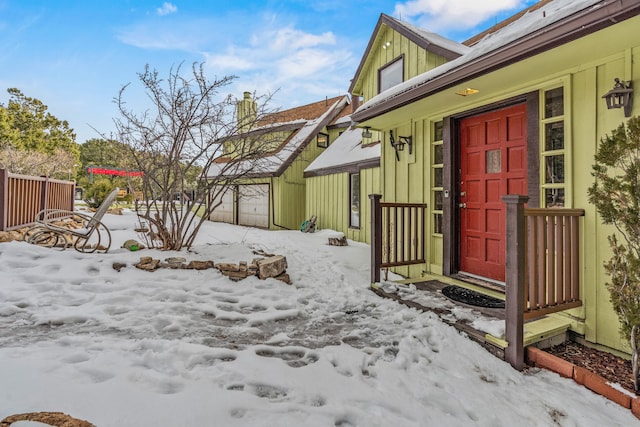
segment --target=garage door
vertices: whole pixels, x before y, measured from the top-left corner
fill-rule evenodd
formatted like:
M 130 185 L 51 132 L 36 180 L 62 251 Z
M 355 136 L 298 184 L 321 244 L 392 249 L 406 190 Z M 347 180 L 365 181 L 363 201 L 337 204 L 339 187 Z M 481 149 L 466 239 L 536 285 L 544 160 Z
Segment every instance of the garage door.
M 222 197 L 222 204 L 216 208 L 212 213 L 210 219 L 213 221 L 229 223 L 234 223 L 234 208 L 233 210 L 234 202 L 234 193 L 231 188 L 222 194 L 212 201 L 212 204 L 216 204 Z M 215 188 L 212 190 L 212 194 L 217 194 L 219 188 Z
M 268 228 L 269 224 L 269 184 L 261 184 L 259 185 L 243 185 L 239 186 L 238 197 L 238 224 L 248 226 Z

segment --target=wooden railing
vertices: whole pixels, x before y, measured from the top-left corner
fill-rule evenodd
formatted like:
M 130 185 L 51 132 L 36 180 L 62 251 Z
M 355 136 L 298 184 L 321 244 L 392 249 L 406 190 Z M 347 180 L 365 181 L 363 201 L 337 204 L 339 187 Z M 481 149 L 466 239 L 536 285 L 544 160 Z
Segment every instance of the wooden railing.
M 372 258 L 371 275 L 372 283 L 380 282 L 380 269 L 384 268 L 425 263 L 426 258 L 425 251 L 425 240 L 426 204 L 381 202 L 381 194 L 372 194 L 368 196 L 371 200 L 371 240 Z
M 75 182 L 58 180 L 42 177 L 29 176 L 10 173 L 4 169 L 0 169 L 0 231 L 12 230 L 33 224 L 37 213 L 43 209 L 54 209 L 73 210 L 75 189 Z
M 576 307 L 582 305 L 579 292 L 579 217 L 584 216 L 585 212 L 581 209 L 525 209 L 527 250 L 526 264 L 525 297 L 524 318 L 528 319 L 563 310 Z
M 524 209 L 529 197 L 517 195 L 508 195 L 501 198 L 506 205 L 506 311 L 505 338 L 509 344 L 505 350 L 505 358 L 515 369 L 522 369 L 524 365 L 523 330 L 524 320 L 576 307 L 582 305 L 579 290 L 580 279 L 579 228 L 579 217 L 584 215 L 584 211 L 577 209 Z

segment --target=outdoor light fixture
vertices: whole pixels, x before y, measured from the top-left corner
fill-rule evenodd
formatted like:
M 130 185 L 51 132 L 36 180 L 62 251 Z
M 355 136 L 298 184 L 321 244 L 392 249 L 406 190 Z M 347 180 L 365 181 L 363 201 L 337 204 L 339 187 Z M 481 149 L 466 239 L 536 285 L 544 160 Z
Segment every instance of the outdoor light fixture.
M 409 148 L 409 154 L 412 154 L 412 136 L 398 136 L 399 140 L 396 143 L 392 129 L 389 133 L 390 135 L 390 142 L 396 153 L 396 160 L 399 161 L 399 152 L 404 150 L 405 143 Z
M 364 130 L 362 132 L 362 138 L 371 138 L 372 136 L 372 132 L 371 134 L 370 128 L 369 126 L 365 126 Z
M 602 96 L 606 101 L 607 107 L 608 109 L 619 108 L 624 108 L 624 113 L 625 117 L 630 117 L 632 108 L 633 96 L 632 81 L 622 81 L 618 78 L 615 78 L 615 84 L 613 89 L 612 89 Z
M 462 96 L 466 96 L 475 94 L 479 92 L 479 90 L 477 89 L 471 88 L 467 88 L 456 92 L 455 93 Z

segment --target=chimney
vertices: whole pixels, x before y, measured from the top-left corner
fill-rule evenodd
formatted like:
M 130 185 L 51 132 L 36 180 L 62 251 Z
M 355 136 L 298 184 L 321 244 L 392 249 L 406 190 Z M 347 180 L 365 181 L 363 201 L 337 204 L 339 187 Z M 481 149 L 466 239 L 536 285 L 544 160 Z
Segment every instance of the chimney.
M 243 99 L 237 102 L 237 113 L 238 127 L 239 131 L 243 132 L 248 131 L 252 128 L 256 119 L 257 107 L 257 103 L 252 98 L 251 92 L 245 91 L 243 95 Z
M 352 94 L 351 95 L 351 99 L 352 111 L 352 115 L 360 106 L 360 97 L 356 95 Z

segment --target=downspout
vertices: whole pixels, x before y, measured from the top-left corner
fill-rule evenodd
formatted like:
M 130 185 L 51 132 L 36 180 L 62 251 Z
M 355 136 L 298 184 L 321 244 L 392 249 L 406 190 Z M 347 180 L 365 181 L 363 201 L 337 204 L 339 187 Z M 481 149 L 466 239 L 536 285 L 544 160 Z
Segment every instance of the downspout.
M 270 177 L 270 200 L 271 208 L 272 222 L 274 226 L 287 230 L 292 230 L 289 228 L 276 223 L 275 220 L 275 203 L 273 186 L 273 177 Z

